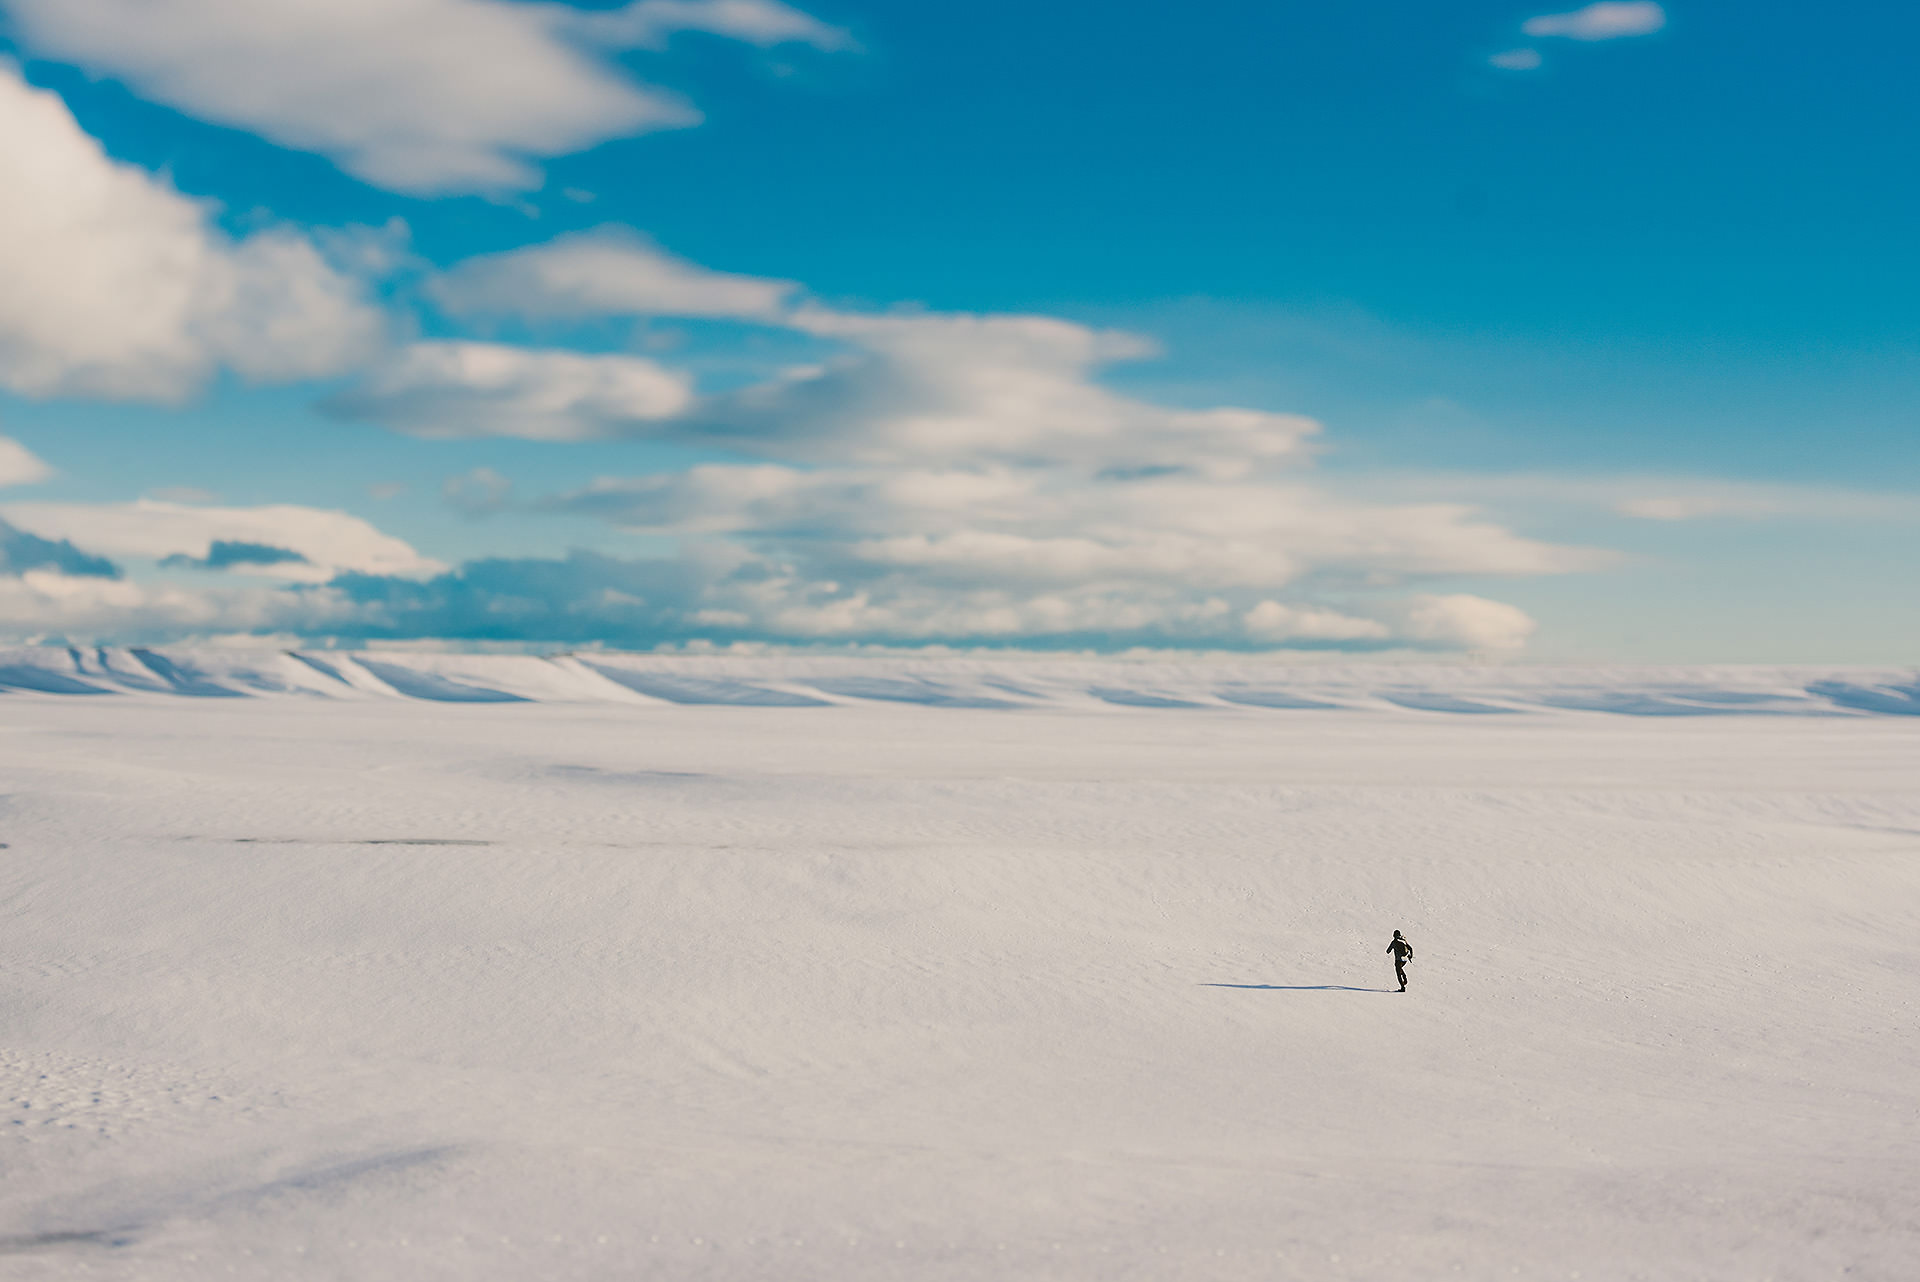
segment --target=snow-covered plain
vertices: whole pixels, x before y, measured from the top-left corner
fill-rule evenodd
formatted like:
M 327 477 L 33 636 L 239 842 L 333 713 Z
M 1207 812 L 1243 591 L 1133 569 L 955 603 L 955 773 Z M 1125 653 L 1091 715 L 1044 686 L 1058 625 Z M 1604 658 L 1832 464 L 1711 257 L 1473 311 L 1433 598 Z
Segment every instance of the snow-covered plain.
M 536 657 L 27 651 L 0 653 L 0 1275 L 8 1278 L 771 1279 L 1915 1278 L 1920 1268 L 1920 716 L 1913 671 L 1472 669 L 938 659 Z M 1398 926 L 1419 950 L 1408 995 L 1394 994 L 1386 941 Z

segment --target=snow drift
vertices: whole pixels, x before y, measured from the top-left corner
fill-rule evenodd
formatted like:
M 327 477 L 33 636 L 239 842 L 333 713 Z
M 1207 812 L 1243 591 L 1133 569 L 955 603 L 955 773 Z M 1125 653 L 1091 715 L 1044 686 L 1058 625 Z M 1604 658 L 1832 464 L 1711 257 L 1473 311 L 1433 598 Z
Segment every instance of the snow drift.
M 1046 657 L 701 656 L 588 652 L 540 656 L 341 651 L 35 647 L 0 651 L 0 692 L 70 695 L 155 694 L 201 698 L 304 696 L 338 699 L 397 698 L 442 703 L 538 703 L 776 707 L 894 704 L 981 709 L 1085 708 L 1333 710 L 1469 715 L 1591 711 L 1648 718 L 1769 714 L 1853 716 L 1920 716 L 1920 670 L 1788 667 L 1490 667 L 1394 665 L 1288 665 L 1262 660 L 1149 661 Z

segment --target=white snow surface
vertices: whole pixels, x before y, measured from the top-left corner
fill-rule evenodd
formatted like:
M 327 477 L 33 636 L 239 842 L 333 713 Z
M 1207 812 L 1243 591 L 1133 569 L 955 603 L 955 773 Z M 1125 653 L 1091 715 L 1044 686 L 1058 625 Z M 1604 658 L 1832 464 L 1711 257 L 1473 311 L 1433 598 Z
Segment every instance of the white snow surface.
M 19 650 L 0 655 L 0 1278 L 869 1280 L 1920 1277 L 1920 719 L 1912 670 L 1429 668 L 1066 660 L 743 658 Z M 1395 927 L 1419 950 L 1402 996 L 1384 948 Z

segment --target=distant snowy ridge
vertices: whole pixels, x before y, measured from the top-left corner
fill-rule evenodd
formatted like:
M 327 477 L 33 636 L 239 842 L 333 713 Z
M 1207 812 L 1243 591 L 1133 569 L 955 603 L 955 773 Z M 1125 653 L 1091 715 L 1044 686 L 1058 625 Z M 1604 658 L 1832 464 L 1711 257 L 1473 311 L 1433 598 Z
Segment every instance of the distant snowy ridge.
M 1258 660 L 1147 660 L 1010 656 L 697 656 L 586 652 L 546 656 L 364 651 L 32 647 L 0 651 L 0 695 L 228 698 L 300 696 L 333 699 L 392 699 L 452 703 L 582 703 L 816 708 L 852 704 L 898 704 L 971 709 L 1073 708 L 1110 710 L 1201 707 L 1253 711 L 1368 711 L 1416 715 L 1604 713 L 1638 716 L 1812 715 L 1817 716 L 1920 716 L 1920 671 L 1904 668 L 1706 666 L 1694 667 L 1499 667 L 1371 665 L 1293 666 Z

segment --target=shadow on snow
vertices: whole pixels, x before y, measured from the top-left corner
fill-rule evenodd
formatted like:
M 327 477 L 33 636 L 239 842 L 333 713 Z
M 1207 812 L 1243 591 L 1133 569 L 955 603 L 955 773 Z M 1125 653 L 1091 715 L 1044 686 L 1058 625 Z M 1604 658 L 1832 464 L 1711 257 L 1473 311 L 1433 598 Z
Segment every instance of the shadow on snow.
M 1321 991 L 1376 992 L 1390 993 L 1400 991 L 1394 988 L 1359 987 L 1339 985 L 1279 985 L 1257 984 L 1204 983 L 1198 986 L 1251 990 L 1276 991 Z

